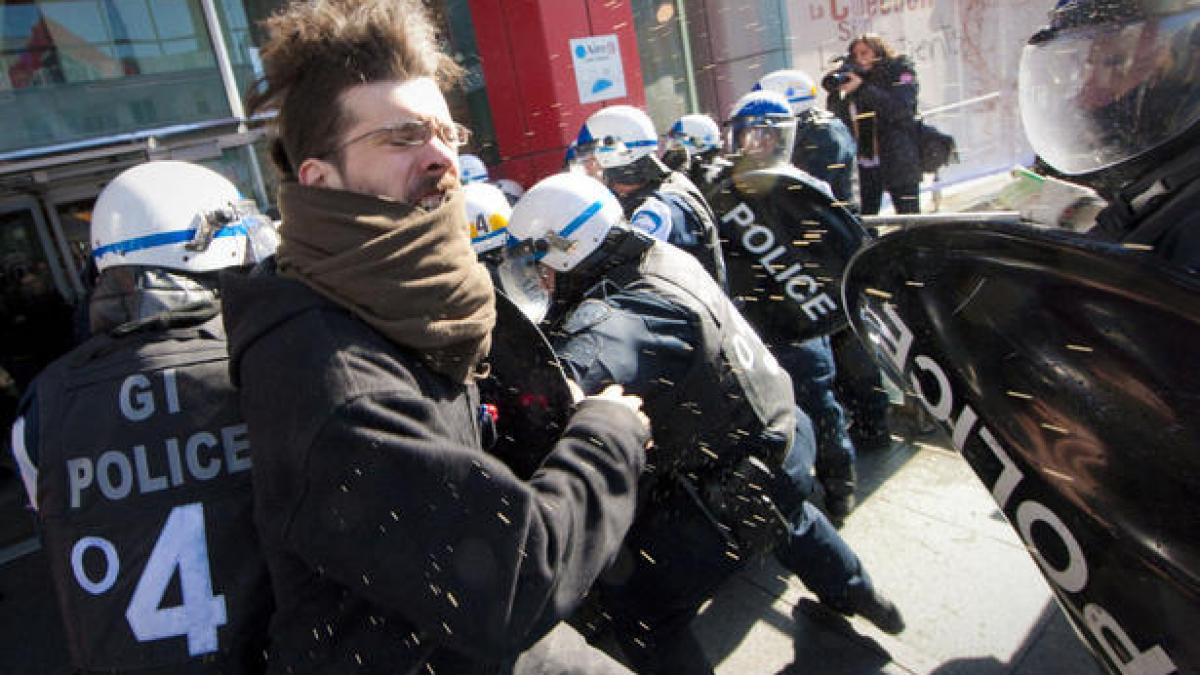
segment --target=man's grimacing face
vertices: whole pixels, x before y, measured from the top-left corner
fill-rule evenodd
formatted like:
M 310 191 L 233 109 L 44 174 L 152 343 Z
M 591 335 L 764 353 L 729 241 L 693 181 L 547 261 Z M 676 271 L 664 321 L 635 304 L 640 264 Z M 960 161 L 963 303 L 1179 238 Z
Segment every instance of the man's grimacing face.
M 302 184 L 380 196 L 414 205 L 436 207 L 441 201 L 442 189 L 437 186 L 448 174 L 457 183 L 457 150 L 434 133 L 426 144 L 415 146 L 391 145 L 386 134 L 379 134 L 349 143 L 340 149 L 340 158 L 308 159 L 302 164 L 299 179 Z M 349 123 L 336 145 L 391 125 L 416 120 L 430 120 L 442 125 L 453 124 L 446 101 L 433 78 L 423 77 L 402 81 L 390 80 L 357 85 L 346 90 L 340 95 L 340 102 Z

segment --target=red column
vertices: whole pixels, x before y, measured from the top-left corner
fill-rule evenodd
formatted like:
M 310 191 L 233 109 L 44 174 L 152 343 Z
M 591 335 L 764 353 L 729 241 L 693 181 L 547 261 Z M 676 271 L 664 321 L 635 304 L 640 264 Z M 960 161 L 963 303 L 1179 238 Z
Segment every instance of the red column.
M 610 0 L 468 0 L 502 162 L 495 175 L 515 179 L 527 188 L 538 180 L 561 169 L 565 150 L 589 115 L 606 105 L 625 104 L 645 107 L 645 94 L 630 3 Z M 586 105 L 580 103 L 569 45 L 570 38 L 617 34 L 628 95 L 624 97 Z

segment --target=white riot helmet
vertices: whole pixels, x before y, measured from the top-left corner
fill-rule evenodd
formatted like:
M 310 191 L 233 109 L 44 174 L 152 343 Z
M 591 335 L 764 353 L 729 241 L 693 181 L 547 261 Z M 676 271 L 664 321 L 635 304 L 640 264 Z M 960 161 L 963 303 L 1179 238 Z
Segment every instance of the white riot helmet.
M 117 266 L 150 266 L 189 272 L 207 272 L 230 267 L 248 265 L 273 254 L 278 237 L 270 220 L 259 214 L 253 202 L 241 198 L 236 187 L 227 179 L 208 168 L 182 161 L 152 161 L 127 169 L 108 184 L 98 197 L 93 211 L 90 234 L 92 252 L 98 271 Z
M 658 155 L 658 137 L 652 121 L 644 111 L 628 105 L 619 105 L 602 109 L 591 115 L 581 129 L 575 143 L 577 159 L 590 155 L 606 170 L 632 166 L 644 157 Z
M 749 92 L 735 103 L 730 113 L 728 141 L 732 152 L 757 165 L 764 166 L 789 162 L 795 138 L 796 124 L 790 105 L 783 95 L 770 91 L 758 90 Z
M 551 176 L 541 181 L 528 190 L 515 206 L 509 224 L 509 243 L 498 275 L 502 289 L 534 321 L 540 321 L 549 305 L 547 287 L 542 281 L 539 265 L 561 272 L 571 272 L 600 248 L 613 228 L 624 221 L 622 208 L 611 192 L 602 183 L 582 174 L 568 172 Z
M 600 247 L 612 227 L 623 221 L 623 211 L 617 200 L 604 185 L 588 177 L 573 173 L 560 173 L 542 180 L 529 190 L 514 207 L 509 224 L 509 235 L 515 241 L 532 243 L 537 261 L 559 272 L 569 272 Z
M 478 182 L 465 185 L 463 189 L 468 222 L 470 227 L 472 246 L 479 256 L 502 247 L 507 237 L 506 233 L 512 210 L 505 195 L 499 188 L 487 183 Z
M 481 159 L 475 155 L 471 154 L 463 154 L 458 157 L 460 179 L 463 184 L 468 184 L 478 182 L 486 182 L 490 176 L 487 167 Z
M 524 188 L 515 180 L 504 178 L 495 181 L 495 185 L 502 191 L 508 200 L 510 205 L 515 204 L 525 192 Z
M 702 114 L 689 114 L 681 117 L 672 125 L 667 134 L 669 144 L 673 145 L 677 144 L 688 150 L 690 154 L 699 154 L 720 148 L 721 142 L 720 130 L 716 122 L 709 116 Z
M 817 98 L 817 87 L 815 82 L 805 71 L 790 69 L 784 69 L 771 72 L 760 79 L 754 86 L 754 90 L 773 91 L 786 97 L 795 116 L 815 106 Z

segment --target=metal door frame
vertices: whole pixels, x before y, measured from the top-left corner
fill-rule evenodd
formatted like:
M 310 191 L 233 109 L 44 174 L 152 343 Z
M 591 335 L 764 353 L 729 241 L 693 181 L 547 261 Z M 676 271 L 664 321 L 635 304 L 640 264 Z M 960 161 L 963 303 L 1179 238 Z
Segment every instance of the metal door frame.
M 10 198 L 0 199 L 0 214 L 6 214 L 18 211 L 25 210 L 32 213 L 35 227 L 43 248 L 43 252 L 50 269 L 55 285 L 63 299 L 72 302 L 76 299 L 73 283 L 68 282 L 62 266 L 61 256 L 57 253 L 39 200 L 30 196 L 21 196 Z
M 86 294 L 81 278 L 82 271 L 76 268 L 70 245 L 66 238 L 57 208 L 62 204 L 90 198 L 94 200 L 102 190 L 102 183 L 96 180 L 53 187 L 44 194 L 42 199 L 49 222 L 51 231 L 58 244 L 60 257 L 64 265 L 70 273 L 72 287 L 78 298 L 83 299 Z

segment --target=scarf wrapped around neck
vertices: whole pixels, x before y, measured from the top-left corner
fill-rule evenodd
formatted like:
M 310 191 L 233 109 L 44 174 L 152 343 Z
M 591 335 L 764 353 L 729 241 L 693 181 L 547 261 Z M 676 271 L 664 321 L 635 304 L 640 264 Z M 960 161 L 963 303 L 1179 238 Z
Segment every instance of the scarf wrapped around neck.
M 417 352 L 430 368 L 459 382 L 470 382 L 475 375 L 475 366 L 488 354 L 496 313 L 493 287 L 487 269 L 478 262 L 471 247 L 462 191 L 451 191 L 442 205 L 431 211 L 383 198 L 345 191 L 311 187 L 289 182 L 280 189 L 281 241 L 277 254 L 279 273 L 297 279 L 362 319 L 395 343 Z

